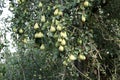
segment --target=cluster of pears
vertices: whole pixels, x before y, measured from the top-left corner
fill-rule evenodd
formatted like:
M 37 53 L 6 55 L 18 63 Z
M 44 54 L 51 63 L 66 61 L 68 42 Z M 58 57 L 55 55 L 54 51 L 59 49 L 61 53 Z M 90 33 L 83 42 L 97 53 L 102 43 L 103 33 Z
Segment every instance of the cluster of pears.
M 74 54 L 68 54 L 70 55 L 66 58 L 67 59 L 63 61 L 63 65 L 67 66 L 68 64 L 69 63 L 78 59 L 80 61 L 86 60 L 86 56 L 84 54 L 80 54 L 77 56 Z
M 83 4 L 84 7 L 89 7 L 90 6 L 90 3 L 87 0 L 86 1 L 85 0 Z M 86 22 L 86 16 L 85 13 L 82 14 L 81 19 L 82 22 Z M 84 12 L 84 11 L 83 12 Z
M 57 16 L 58 15 L 59 16 L 63 15 L 63 12 L 61 11 L 57 8 L 56 10 L 55 8 L 54 15 Z
M 13 27 L 13 32 L 20 34 L 23 34 L 24 32 L 24 30 L 22 28 L 18 29 L 15 27 Z M 27 43 L 28 39 L 27 41 L 27 38 L 23 38 L 22 41 L 23 43 Z
M 40 31 L 41 32 L 36 32 L 34 36 L 36 38 L 43 38 L 44 36 L 44 34 Z M 39 27 L 38 23 L 35 23 L 34 28 L 34 30 L 38 30 L 39 28 Z M 43 50 L 45 49 L 45 45 L 43 44 L 41 44 L 40 49 Z
M 57 38 L 56 46 L 57 46 L 59 51 L 61 51 L 61 52 L 65 50 L 64 47 L 65 49 L 67 35 L 66 31 L 63 31 L 64 27 L 62 26 L 63 25 L 58 22 L 57 21 L 56 19 L 55 25 L 51 25 L 50 28 L 49 32 L 50 31 L 52 33 L 58 32 L 57 33 L 58 37 Z
M 35 34 L 35 38 L 40 38 L 44 37 L 44 36 L 42 32 L 38 32 L 36 33 Z M 35 23 L 34 28 L 35 30 L 39 29 L 39 27 L 38 23 Z
M 66 43 L 67 33 L 65 32 L 60 32 L 60 38 L 58 38 L 57 42 L 60 43 L 58 50 L 59 48 L 59 51 L 64 51 L 64 50 Z

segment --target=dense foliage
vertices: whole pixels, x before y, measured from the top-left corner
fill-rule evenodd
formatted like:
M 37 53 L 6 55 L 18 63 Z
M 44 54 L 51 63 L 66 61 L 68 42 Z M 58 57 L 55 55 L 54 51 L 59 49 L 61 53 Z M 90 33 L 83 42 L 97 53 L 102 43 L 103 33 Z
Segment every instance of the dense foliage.
M 54 0 L 17 0 L 17 2 L 11 1 L 10 4 L 10 10 L 13 12 L 14 16 L 11 21 L 12 23 L 10 30 L 13 31 L 12 36 L 16 48 L 16 52 L 11 54 L 11 53 L 6 54 L 6 71 L 5 76 L 7 80 L 116 80 L 120 79 L 120 63 L 119 65 L 120 59 L 120 26 L 119 15 L 114 11 L 120 12 L 119 7 L 119 0 Z M 110 6 L 114 4 L 116 6 Z

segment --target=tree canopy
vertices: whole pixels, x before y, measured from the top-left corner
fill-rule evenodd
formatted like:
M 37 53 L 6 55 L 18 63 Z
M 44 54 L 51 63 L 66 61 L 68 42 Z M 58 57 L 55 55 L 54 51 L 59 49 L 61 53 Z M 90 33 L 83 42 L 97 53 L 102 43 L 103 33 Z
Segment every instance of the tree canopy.
M 119 65 L 120 57 L 120 24 L 119 15 L 120 9 L 119 11 L 120 4 L 119 6 L 120 0 L 18 0 L 16 1 L 11 1 L 9 9 L 14 15 L 11 21 L 11 26 L 9 30 L 13 32 L 11 36 L 14 41 L 13 45 L 14 44 L 16 48 L 16 53 L 8 53 L 4 56 L 6 56 L 5 76 L 7 80 L 116 80 L 120 79 L 120 63 Z

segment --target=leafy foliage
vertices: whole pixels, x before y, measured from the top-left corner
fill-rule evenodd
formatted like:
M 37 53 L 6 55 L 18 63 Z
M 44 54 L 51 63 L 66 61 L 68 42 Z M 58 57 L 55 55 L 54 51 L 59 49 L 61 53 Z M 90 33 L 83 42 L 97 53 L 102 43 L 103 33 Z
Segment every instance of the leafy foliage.
M 10 6 L 10 10 L 13 12 L 14 16 L 12 19 L 12 24 L 11 26 L 13 33 L 12 35 L 17 47 L 17 52 L 8 60 L 9 70 L 6 70 L 10 73 L 6 73 L 6 77 L 10 80 L 31 80 L 29 79 L 38 80 L 65 80 L 92 80 L 115 80 L 119 79 L 119 60 L 120 40 L 119 42 L 120 36 L 120 26 L 118 18 L 112 17 L 114 16 L 108 12 L 112 10 L 110 10 L 106 7 L 111 7 L 108 5 L 116 5 L 111 3 L 114 1 L 102 0 L 65 0 L 55 0 L 57 1 L 49 0 L 31 0 L 33 1 L 25 0 L 18 0 L 16 3 L 11 0 Z

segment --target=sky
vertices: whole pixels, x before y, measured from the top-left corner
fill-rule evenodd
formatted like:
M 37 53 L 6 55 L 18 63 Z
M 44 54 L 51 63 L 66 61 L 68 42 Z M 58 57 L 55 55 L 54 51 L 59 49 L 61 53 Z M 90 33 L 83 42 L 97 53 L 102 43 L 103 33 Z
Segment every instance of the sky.
M 5 19 L 9 16 L 10 17 L 14 16 L 12 14 L 8 9 L 9 9 L 9 0 L 5 0 L 5 4 L 6 2 L 5 7 L 4 9 L 3 7 L 3 12 L 1 16 L 0 14 L 0 30 L 3 29 L 7 29 L 5 28 L 10 27 L 10 23 L 5 23 L 8 25 L 6 26 L 5 26 L 1 19 L 4 18 Z M 11 43 L 7 44 L 9 45 L 9 48 L 11 52 L 15 52 L 15 47 L 14 49 L 12 45 L 11 34 L 13 32 L 7 32 L 6 35 L 7 40 Z

